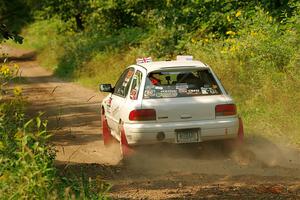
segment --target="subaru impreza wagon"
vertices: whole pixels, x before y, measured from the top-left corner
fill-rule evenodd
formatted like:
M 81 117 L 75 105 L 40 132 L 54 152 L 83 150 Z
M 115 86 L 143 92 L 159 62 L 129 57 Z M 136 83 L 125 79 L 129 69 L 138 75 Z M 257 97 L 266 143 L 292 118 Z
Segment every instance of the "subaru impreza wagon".
M 109 93 L 103 100 L 101 105 L 102 113 L 102 127 L 104 144 L 108 144 L 114 137 L 120 144 L 122 152 L 124 155 L 131 146 L 158 143 L 198 143 L 210 140 L 225 140 L 230 139 L 243 140 L 243 127 L 241 119 L 238 115 L 236 106 L 234 101 L 225 89 L 211 68 L 206 64 L 195 60 L 190 56 L 177 56 L 177 60 L 171 61 L 162 61 L 152 62 L 150 58 L 138 59 L 136 64 L 127 67 L 122 74 L 114 86 L 110 84 L 100 84 L 100 91 Z

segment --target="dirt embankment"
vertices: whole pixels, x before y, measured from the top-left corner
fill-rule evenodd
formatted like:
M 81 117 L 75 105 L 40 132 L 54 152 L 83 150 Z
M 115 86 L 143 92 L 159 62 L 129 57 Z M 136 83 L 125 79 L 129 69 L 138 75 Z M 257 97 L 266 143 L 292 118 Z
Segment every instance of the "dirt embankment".
M 144 150 L 140 150 L 137 155 L 125 163 L 120 162 L 119 149 L 117 145 L 110 148 L 104 148 L 101 136 L 100 111 L 100 104 L 103 97 L 99 92 L 85 88 L 77 84 L 63 81 L 53 77 L 52 73 L 39 66 L 32 56 L 29 60 L 17 60 L 25 80 L 22 84 L 24 96 L 28 102 L 30 114 L 40 111 L 45 112 L 43 117 L 49 121 L 49 130 L 54 134 L 52 141 L 57 151 L 56 163 L 61 173 L 74 174 L 82 171 L 92 178 L 105 180 L 113 185 L 110 194 L 113 198 L 134 199 L 253 199 L 300 199 L 300 151 L 296 148 L 288 147 L 282 144 L 275 144 L 263 137 L 247 138 L 244 147 L 241 151 L 230 152 L 220 147 L 219 143 L 210 143 L 199 146 L 185 146 L 163 145 L 151 146 Z M 21 57 L 28 52 L 6 48 L 12 58 Z

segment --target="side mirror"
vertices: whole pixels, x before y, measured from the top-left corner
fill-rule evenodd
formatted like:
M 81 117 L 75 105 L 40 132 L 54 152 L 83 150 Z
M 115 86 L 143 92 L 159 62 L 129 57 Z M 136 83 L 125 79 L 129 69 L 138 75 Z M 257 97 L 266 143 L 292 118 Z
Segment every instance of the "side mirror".
M 100 84 L 99 87 L 100 92 L 108 92 L 112 93 L 114 89 L 112 88 L 111 84 Z

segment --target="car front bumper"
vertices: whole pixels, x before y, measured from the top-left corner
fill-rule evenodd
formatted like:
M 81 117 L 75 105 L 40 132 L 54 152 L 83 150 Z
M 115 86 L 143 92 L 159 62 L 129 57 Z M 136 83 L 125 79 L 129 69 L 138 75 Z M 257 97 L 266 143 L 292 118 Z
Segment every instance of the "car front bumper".
M 136 124 L 130 123 L 125 123 L 124 126 L 125 133 L 128 144 L 132 145 L 145 144 L 151 144 L 164 142 L 171 143 L 186 143 L 199 142 L 211 140 L 217 140 L 228 139 L 237 137 L 239 125 L 239 121 L 237 117 L 235 118 L 224 118 L 212 120 L 196 121 L 175 122 L 161 123 L 140 123 Z M 197 139 L 189 142 L 183 142 L 178 140 L 178 130 L 186 130 L 189 129 L 198 129 L 198 135 Z

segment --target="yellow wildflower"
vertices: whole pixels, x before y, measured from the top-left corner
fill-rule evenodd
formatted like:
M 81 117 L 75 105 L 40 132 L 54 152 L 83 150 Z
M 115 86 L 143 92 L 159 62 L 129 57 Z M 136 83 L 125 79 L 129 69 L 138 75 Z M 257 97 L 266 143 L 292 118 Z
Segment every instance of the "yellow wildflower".
M 233 31 L 227 31 L 226 34 L 229 35 L 235 35 L 237 34 Z
M 13 91 L 15 96 L 20 96 L 22 93 L 22 88 L 17 86 L 13 89 L 15 90 Z
M 0 70 L 1 74 L 3 74 L 5 76 L 9 74 L 10 72 L 10 71 L 9 67 L 5 64 L 3 65 L 2 65 Z
M 231 18 L 228 14 L 227 19 L 228 20 L 226 21 L 231 22 Z
M 237 12 L 235 15 L 237 17 L 241 16 L 241 11 L 240 10 L 238 11 Z
M 231 52 L 235 52 L 239 49 L 238 46 L 233 45 L 229 50 Z
M 257 32 L 253 31 L 251 31 L 250 34 L 253 38 L 254 37 L 257 35 Z
M 228 49 L 225 47 L 221 50 L 222 55 L 223 54 L 226 54 Z

